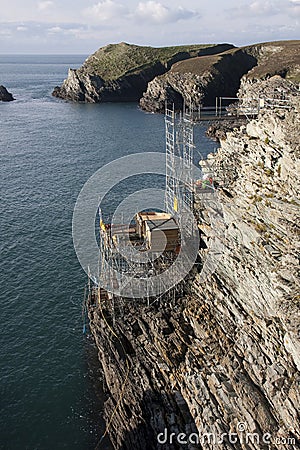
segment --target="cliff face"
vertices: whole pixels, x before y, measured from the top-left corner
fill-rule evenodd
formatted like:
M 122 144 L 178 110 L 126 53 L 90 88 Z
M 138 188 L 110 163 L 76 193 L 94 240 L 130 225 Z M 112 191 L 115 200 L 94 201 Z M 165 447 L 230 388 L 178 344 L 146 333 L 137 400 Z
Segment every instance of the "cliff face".
M 61 86 L 55 88 L 53 92 L 54 96 L 74 101 L 98 103 L 99 102 L 114 102 L 139 101 L 148 84 L 153 78 L 166 72 L 175 62 L 201 55 L 218 53 L 229 49 L 234 46 L 227 44 L 213 45 L 209 44 L 173 47 L 151 48 L 121 43 L 109 45 L 98 50 L 85 61 L 82 67 L 77 70 L 69 69 L 68 76 Z
M 175 103 L 176 108 L 181 108 L 184 100 L 188 104 L 192 103 L 196 106 L 203 105 L 214 105 L 216 97 L 225 95 L 231 97 L 235 96 L 239 88 L 241 77 L 245 74 L 257 64 L 256 58 L 242 50 L 235 50 L 216 56 L 210 56 L 194 58 L 188 61 L 176 63 L 169 72 L 156 78 L 148 84 L 147 90 L 140 101 L 140 104 L 143 109 L 156 112 L 164 112 L 165 102 L 171 103 Z
M 99 103 L 100 102 L 123 102 L 138 101 L 146 88 L 149 81 L 159 74 L 164 73 L 165 69 L 162 64 L 156 63 L 150 68 L 142 71 L 138 74 L 128 75 L 120 79 L 114 80 L 105 80 L 99 75 L 82 70 L 69 69 L 67 78 L 61 87 L 56 87 L 53 92 L 53 96 L 77 102 Z
M 211 106 L 215 104 L 215 98 L 219 96 L 236 97 L 242 77 L 252 80 L 262 80 L 273 76 L 277 74 L 292 81 L 296 84 L 300 82 L 300 68 L 299 41 L 281 41 L 244 47 L 240 49 L 232 49 L 216 56 L 197 57 L 174 64 L 170 71 L 163 75 L 157 77 L 149 83 L 146 91 L 140 101 L 141 107 L 148 111 L 163 112 L 165 103 L 175 103 L 176 108 L 181 108 L 184 101 L 188 104 Z
M 113 330 L 123 344 L 125 352 L 121 350 L 119 341 L 111 332 L 98 307 L 90 307 L 91 328 L 97 344 L 108 396 L 105 406 L 105 417 L 109 426 L 109 433 L 115 449 L 235 449 L 300 449 L 300 317 L 299 262 L 300 234 L 299 223 L 299 116 L 300 96 L 291 99 L 291 109 L 263 109 L 257 119 L 227 134 L 213 160 L 216 180 L 220 183 L 219 202 L 224 214 L 224 226 L 219 238 L 223 253 L 215 260 L 216 270 L 205 283 L 201 282 L 199 273 L 195 269 L 185 283 L 185 294 L 170 302 L 163 302 L 147 307 L 134 303 L 125 307 L 121 317 L 117 317 Z M 202 233 L 202 240 L 209 242 L 210 231 L 206 208 L 201 199 L 196 197 L 196 208 Z M 200 442 L 196 444 L 195 435 L 184 443 L 179 433 L 189 434 L 198 433 Z M 206 259 L 206 249 L 200 251 L 202 261 Z M 169 434 L 166 442 L 162 434 L 157 441 L 158 433 L 165 433 Z M 252 436 L 250 443 L 245 441 L 247 431 Z M 170 444 L 170 433 L 175 434 Z M 204 433 L 213 433 L 210 438 Z M 228 439 L 231 432 L 234 438 Z

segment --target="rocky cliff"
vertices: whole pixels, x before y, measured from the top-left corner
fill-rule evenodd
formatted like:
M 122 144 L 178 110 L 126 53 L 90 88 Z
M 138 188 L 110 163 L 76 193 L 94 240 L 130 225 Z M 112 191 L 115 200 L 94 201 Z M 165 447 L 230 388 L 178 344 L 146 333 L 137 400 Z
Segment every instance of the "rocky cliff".
M 250 78 L 263 79 L 278 74 L 296 83 L 300 83 L 300 70 L 299 41 L 281 41 L 270 43 L 258 44 L 240 48 L 236 48 L 229 44 L 212 44 L 154 48 L 133 45 L 125 43 L 111 44 L 98 50 L 85 61 L 80 69 L 69 69 L 68 76 L 61 86 L 57 86 L 52 93 L 57 97 L 77 102 L 107 102 L 140 101 L 141 108 L 154 112 L 162 112 L 166 101 L 175 103 L 176 107 L 181 108 L 184 101 L 188 103 L 192 102 L 196 105 L 214 105 L 216 96 L 235 97 L 239 88 L 242 76 L 246 75 Z
M 98 103 L 99 102 L 115 102 L 138 101 L 147 88 L 148 82 L 158 75 L 165 73 L 175 62 L 200 55 L 215 54 L 229 49 L 234 46 L 227 44 L 213 45 L 211 44 L 156 48 L 133 45 L 125 43 L 111 44 L 98 50 L 86 60 L 80 69 L 69 69 L 68 77 L 60 87 L 56 87 L 53 92 L 54 96 L 74 101 Z
M 0 101 L 7 102 L 12 101 L 14 100 L 13 95 L 9 92 L 7 90 L 3 85 L 0 85 Z
M 235 97 L 239 87 L 241 78 L 245 74 L 257 64 L 257 59 L 243 50 L 232 50 L 219 55 L 193 58 L 188 61 L 184 61 L 174 64 L 169 72 L 156 78 L 148 84 L 147 90 L 144 94 L 140 101 L 141 107 L 145 110 L 157 112 L 164 112 L 165 102 L 174 103 L 176 108 L 181 108 L 184 101 L 188 104 L 192 103 L 196 106 L 203 105 L 215 105 L 215 97 L 222 96 Z
M 292 81 L 297 85 L 300 81 L 300 62 L 299 47 L 300 41 L 282 41 L 277 42 L 253 45 L 237 49 L 232 49 L 218 55 L 197 57 L 174 64 L 166 74 L 159 76 L 149 83 L 146 91 L 140 101 L 141 107 L 147 111 L 160 112 L 164 111 L 165 102 L 174 103 L 177 108 L 181 108 L 184 101 L 188 104 L 210 106 L 215 104 L 215 98 L 219 96 L 236 97 L 243 76 L 253 80 L 265 79 L 277 74 Z
M 113 446 L 117 449 L 210 449 L 214 450 L 267 449 L 300 449 L 300 317 L 299 262 L 300 237 L 299 220 L 299 173 L 300 167 L 299 128 L 300 96 L 289 96 L 289 107 L 262 108 L 258 118 L 226 134 L 217 153 L 210 158 L 214 163 L 215 180 L 219 182 L 218 201 L 225 220 L 218 236 L 222 250 L 215 262 L 216 270 L 206 282 L 202 283 L 198 270 L 194 269 L 184 286 L 184 293 L 171 303 L 162 301 L 149 307 L 133 303 L 124 308 L 121 318 L 117 316 L 112 333 L 103 317 L 105 313 L 95 306 L 90 306 L 91 329 L 97 345 L 108 397 L 104 412 Z M 210 228 L 205 205 L 199 195 L 195 204 L 203 244 L 209 241 Z M 207 249 L 202 244 L 200 252 L 201 261 L 205 261 Z M 286 82 L 285 89 L 289 92 L 290 84 Z

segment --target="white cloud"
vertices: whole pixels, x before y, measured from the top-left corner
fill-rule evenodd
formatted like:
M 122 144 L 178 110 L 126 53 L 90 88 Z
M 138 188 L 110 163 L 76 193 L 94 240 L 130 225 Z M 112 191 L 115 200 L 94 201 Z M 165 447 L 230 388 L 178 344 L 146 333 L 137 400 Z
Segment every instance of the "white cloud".
M 61 26 L 57 26 L 57 25 L 50 27 L 45 30 L 49 36 L 61 35 L 66 36 L 73 36 L 80 39 L 85 39 L 90 34 L 89 30 L 86 25 L 82 25 L 74 26 L 74 23 L 71 27 L 67 24 L 61 24 Z
M 251 14 L 256 15 L 264 15 L 266 16 L 276 14 L 280 12 L 280 9 L 270 2 L 268 1 L 260 2 L 262 1 L 254 1 L 249 5 L 249 9 L 248 10 Z
M 49 0 L 44 0 L 46 1 L 41 1 L 37 3 L 38 10 L 40 11 L 44 11 L 50 8 L 54 5 L 54 2 Z
M 151 19 L 154 21 L 158 22 L 162 22 L 166 20 L 169 16 L 170 12 L 169 8 L 166 7 L 159 3 L 149 0 L 151 1 L 149 1 L 145 3 L 139 3 L 138 6 L 137 11 L 136 11 L 138 16 Z
M 47 29 L 48 33 L 53 34 L 62 32 L 63 30 L 62 28 L 58 26 L 55 26 Z
M 300 14 L 300 0 L 290 0 L 289 3 L 289 12 L 291 16 L 299 16 Z
M 112 0 L 105 0 L 97 3 L 87 8 L 83 11 L 84 15 L 93 21 L 100 22 L 104 22 L 113 19 L 118 18 L 127 14 L 129 10 L 125 6 Z
M 198 15 L 196 12 L 186 9 L 180 6 L 174 9 L 172 9 L 160 3 L 153 0 L 150 0 L 146 2 L 140 2 L 136 10 L 135 14 L 137 18 L 142 19 L 149 22 L 158 23 L 165 23 L 176 22 L 180 20 L 188 19 L 194 17 Z
M 1 29 L 0 32 L 0 36 L 5 37 L 11 37 L 12 35 L 12 31 L 8 29 Z
M 23 26 L 17 26 L 16 30 L 17 28 L 17 31 L 26 31 L 29 29 L 27 27 Z
M 241 5 L 235 8 L 231 8 L 226 11 L 230 16 L 232 15 L 236 17 L 254 17 L 263 16 L 267 19 L 268 17 L 282 13 L 284 8 L 283 2 L 279 3 L 276 1 L 272 1 L 256 0 L 247 5 Z
M 285 16 L 289 16 L 293 18 L 297 18 L 300 14 L 300 0 L 269 0 L 265 1 L 261 0 L 255 0 L 246 6 L 247 5 L 241 5 L 235 8 L 228 9 L 227 12 L 230 16 L 241 18 L 261 18 L 267 20 L 275 16 L 283 18 Z

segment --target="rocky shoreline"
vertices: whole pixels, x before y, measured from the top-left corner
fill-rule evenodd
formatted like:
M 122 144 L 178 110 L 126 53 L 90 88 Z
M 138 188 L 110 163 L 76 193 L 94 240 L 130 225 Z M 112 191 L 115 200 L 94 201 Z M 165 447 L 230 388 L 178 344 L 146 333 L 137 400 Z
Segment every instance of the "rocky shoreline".
M 224 215 L 224 231 L 220 238 L 223 249 L 221 257 L 216 262 L 216 269 L 207 282 L 202 283 L 196 268 L 185 282 L 183 295 L 177 297 L 172 304 L 162 301 L 149 307 L 132 302 L 125 307 L 121 316 L 115 318 L 113 335 L 99 308 L 89 304 L 90 327 L 96 343 L 108 398 L 105 404 L 104 417 L 109 425 L 109 435 L 115 449 L 160 450 L 183 449 L 239 450 L 245 449 L 260 450 L 264 449 L 293 450 L 300 448 L 300 354 L 299 203 L 299 156 L 300 96 L 292 90 L 290 84 L 282 80 L 281 85 L 290 101 L 288 108 L 263 108 L 258 117 L 230 131 L 223 130 L 219 151 L 213 156 L 215 176 L 220 184 L 218 196 Z M 195 207 L 200 228 L 207 229 L 207 212 L 197 197 Z M 252 84 L 245 81 L 241 95 L 246 95 Z M 256 88 L 266 89 L 261 83 L 270 85 L 276 81 L 257 82 Z M 174 433 L 172 443 L 164 439 L 165 433 Z M 253 437 L 250 443 L 245 443 L 246 431 Z M 183 443 L 181 433 L 194 439 Z M 205 440 L 195 444 L 195 435 Z M 205 251 L 201 250 L 201 259 L 205 261 Z M 227 437 L 235 435 L 234 443 Z M 202 230 L 202 239 L 207 238 Z

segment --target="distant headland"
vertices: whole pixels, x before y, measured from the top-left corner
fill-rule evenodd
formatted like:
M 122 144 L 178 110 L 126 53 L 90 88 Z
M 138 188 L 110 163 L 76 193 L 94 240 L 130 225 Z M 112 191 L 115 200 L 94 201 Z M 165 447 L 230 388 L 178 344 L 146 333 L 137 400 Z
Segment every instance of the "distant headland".
M 140 106 L 147 111 L 162 112 L 166 101 L 171 102 L 180 108 L 183 102 L 193 102 L 194 106 L 211 104 L 217 96 L 235 96 L 240 86 L 242 78 L 250 80 L 261 80 L 277 75 L 289 80 L 295 84 L 300 84 L 300 57 L 299 50 L 300 40 L 296 41 L 280 41 L 254 44 L 244 47 L 236 47 L 230 44 L 204 44 L 154 48 L 147 46 L 139 46 L 125 43 L 111 44 L 101 48 L 87 58 L 83 65 L 78 69 L 69 69 L 68 76 L 61 86 L 57 86 L 53 92 L 54 96 L 71 101 L 96 103 L 105 102 L 126 102 L 133 101 L 140 102 Z

